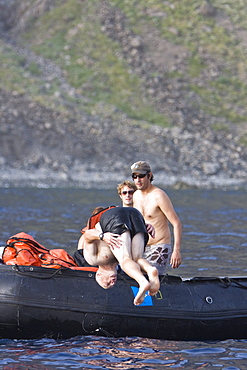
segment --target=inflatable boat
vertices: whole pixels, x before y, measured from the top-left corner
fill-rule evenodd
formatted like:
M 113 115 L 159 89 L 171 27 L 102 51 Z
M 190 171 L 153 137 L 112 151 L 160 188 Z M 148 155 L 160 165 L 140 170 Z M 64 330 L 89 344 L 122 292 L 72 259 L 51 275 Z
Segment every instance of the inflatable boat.
M 120 337 L 127 336 L 135 336 L 171 340 L 208 340 L 247 339 L 247 277 L 204 278 L 198 277 L 187 279 L 168 275 L 160 276 L 161 284 L 159 292 L 153 297 L 147 295 L 143 303 L 139 306 L 133 306 L 133 299 L 137 290 L 137 283 L 123 273 L 119 273 L 116 285 L 108 290 L 104 290 L 96 283 L 93 268 L 82 271 L 72 270 L 68 268 L 52 269 L 41 267 L 0 265 L 0 338 L 27 339 L 44 337 L 57 338 L 67 338 L 80 335 L 94 335 Z

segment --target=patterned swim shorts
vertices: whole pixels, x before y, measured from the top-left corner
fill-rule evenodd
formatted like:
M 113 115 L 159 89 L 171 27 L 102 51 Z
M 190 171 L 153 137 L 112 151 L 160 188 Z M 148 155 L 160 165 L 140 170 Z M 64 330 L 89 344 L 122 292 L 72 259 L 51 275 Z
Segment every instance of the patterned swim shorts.
M 146 245 L 145 250 L 143 254 L 143 258 L 145 258 L 151 265 L 156 267 L 158 270 L 160 275 L 164 274 L 165 269 L 167 262 L 170 258 L 172 250 L 171 245 L 169 244 L 156 244 L 154 245 Z

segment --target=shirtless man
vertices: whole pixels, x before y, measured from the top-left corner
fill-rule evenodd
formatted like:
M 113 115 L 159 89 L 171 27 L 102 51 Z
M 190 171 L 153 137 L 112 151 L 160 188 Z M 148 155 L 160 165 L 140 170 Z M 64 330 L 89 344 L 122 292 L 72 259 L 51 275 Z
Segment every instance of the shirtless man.
M 112 287 L 116 283 L 117 277 L 117 269 L 118 262 L 124 272 L 139 283 L 139 290 L 134 300 L 134 305 L 139 305 L 144 301 L 146 290 L 151 295 L 155 295 L 159 289 L 160 285 L 158 273 L 157 269 L 151 265 L 142 257 L 145 245 L 148 239 L 148 235 L 143 217 L 135 208 L 129 207 L 115 207 L 104 212 L 100 217 L 100 221 L 95 228 L 86 230 L 79 240 L 78 248 L 84 248 L 84 257 L 90 265 L 98 265 L 99 268 L 96 274 L 96 281 L 105 289 Z M 142 272 L 147 273 L 149 281 L 146 279 Z
M 177 215 L 169 198 L 165 192 L 152 184 L 153 176 L 149 164 L 143 161 L 138 161 L 131 166 L 132 176 L 137 189 L 133 196 L 133 206 L 141 212 L 146 222 L 152 224 L 155 230 L 155 238 L 149 238 L 143 257 L 147 259 L 153 266 L 157 267 L 159 274 L 163 274 L 168 259 L 171 254 L 170 265 L 174 268 L 178 268 L 181 263 L 181 256 L 180 249 L 182 230 L 182 225 Z M 170 234 L 169 222 L 173 227 L 174 241 L 173 252 L 171 246 L 171 232 Z
M 117 190 L 120 198 L 121 198 L 123 207 L 133 207 L 133 195 L 136 190 L 136 187 L 134 183 L 130 181 L 126 180 L 119 184 L 118 185 Z

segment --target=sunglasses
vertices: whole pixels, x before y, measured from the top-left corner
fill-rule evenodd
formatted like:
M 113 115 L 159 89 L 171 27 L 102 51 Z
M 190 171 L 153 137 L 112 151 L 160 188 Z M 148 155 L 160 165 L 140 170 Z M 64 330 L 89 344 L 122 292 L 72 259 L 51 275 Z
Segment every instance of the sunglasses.
M 132 179 L 143 178 L 148 175 L 146 174 L 148 173 L 144 174 L 134 174 L 132 175 Z
M 134 190 L 129 190 L 131 191 L 122 191 L 122 194 L 125 195 L 130 194 L 128 195 L 133 195 L 134 194 Z

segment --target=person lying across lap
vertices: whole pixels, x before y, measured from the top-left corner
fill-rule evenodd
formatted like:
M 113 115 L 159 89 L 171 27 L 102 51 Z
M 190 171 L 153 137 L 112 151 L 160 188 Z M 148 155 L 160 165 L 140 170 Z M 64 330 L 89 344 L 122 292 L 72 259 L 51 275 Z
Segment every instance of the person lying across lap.
M 119 264 L 124 272 L 138 283 L 139 289 L 133 303 L 138 306 L 144 301 L 146 290 L 150 295 L 154 295 L 158 292 L 160 285 L 158 270 L 142 257 L 145 245 L 148 239 L 148 234 L 144 219 L 141 214 L 137 209 L 130 207 L 114 207 L 102 213 L 99 223 L 92 229 L 86 230 L 79 240 L 78 248 L 83 248 L 86 261 L 91 265 L 98 265 L 99 268 L 96 274 L 96 280 L 100 286 L 107 289 L 115 285 L 117 278 L 117 265 Z M 147 274 L 148 279 L 143 275 L 142 271 Z

